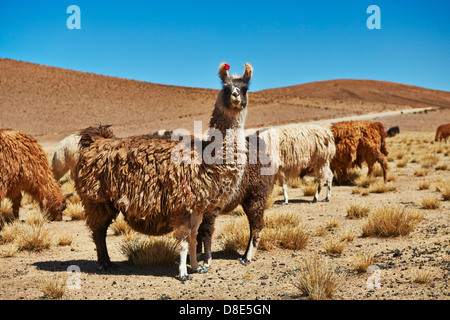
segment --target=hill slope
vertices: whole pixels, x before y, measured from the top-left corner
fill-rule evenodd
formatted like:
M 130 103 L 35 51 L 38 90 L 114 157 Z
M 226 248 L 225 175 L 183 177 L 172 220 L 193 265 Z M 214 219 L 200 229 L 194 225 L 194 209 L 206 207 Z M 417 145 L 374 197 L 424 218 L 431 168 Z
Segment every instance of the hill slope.
M 184 128 L 193 131 L 193 120 L 203 121 L 203 130 L 206 130 L 218 90 L 163 85 L 99 75 L 0 58 L 0 127 L 9 127 L 21 130 L 34 136 L 40 140 L 56 141 L 67 135 L 87 126 L 100 123 L 113 124 L 114 130 L 118 136 L 147 133 L 163 128 L 171 129 Z M 450 108 L 450 92 L 434 90 L 394 83 L 366 80 L 332 80 L 266 90 L 250 93 L 250 104 L 247 127 L 257 127 L 384 111 L 420 107 L 431 107 Z

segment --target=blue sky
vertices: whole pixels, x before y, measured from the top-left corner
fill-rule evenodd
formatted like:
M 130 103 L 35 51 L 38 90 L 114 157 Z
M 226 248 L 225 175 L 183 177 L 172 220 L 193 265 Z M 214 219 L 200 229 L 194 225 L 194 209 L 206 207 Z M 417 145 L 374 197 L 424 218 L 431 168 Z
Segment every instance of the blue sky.
M 287 1 L 282 0 L 228 1 L 203 0 L 179 1 L 136 1 L 63 0 L 17 1 L 0 1 L 0 57 L 20 60 L 76 70 L 164 84 L 210 88 L 219 88 L 220 84 L 217 74 L 218 65 L 224 61 L 231 65 L 231 73 L 241 73 L 245 62 L 250 62 L 255 68 L 251 91 L 331 79 L 371 79 L 403 83 L 434 89 L 450 91 L 450 0 L 409 1 L 401 0 Z M 66 12 L 68 5 L 78 5 L 81 10 L 81 30 L 69 30 L 65 24 L 69 16 Z M 366 22 L 370 15 L 365 10 L 372 4 L 378 5 L 381 11 L 381 30 L 367 29 Z

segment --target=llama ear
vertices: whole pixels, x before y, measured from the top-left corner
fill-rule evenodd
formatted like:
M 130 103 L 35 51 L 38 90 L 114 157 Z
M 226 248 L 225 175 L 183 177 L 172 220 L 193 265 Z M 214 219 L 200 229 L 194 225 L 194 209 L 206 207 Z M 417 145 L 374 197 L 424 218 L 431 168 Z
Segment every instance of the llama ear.
M 230 68 L 230 66 L 228 64 L 224 63 L 222 63 L 219 68 L 219 73 L 218 71 L 219 77 L 223 80 L 221 81 L 226 81 L 226 80 L 229 76 L 228 71 Z
M 253 72 L 253 67 L 248 63 L 247 63 L 243 66 L 245 66 L 245 70 L 243 75 L 242 78 L 244 81 L 249 82 L 251 80 Z

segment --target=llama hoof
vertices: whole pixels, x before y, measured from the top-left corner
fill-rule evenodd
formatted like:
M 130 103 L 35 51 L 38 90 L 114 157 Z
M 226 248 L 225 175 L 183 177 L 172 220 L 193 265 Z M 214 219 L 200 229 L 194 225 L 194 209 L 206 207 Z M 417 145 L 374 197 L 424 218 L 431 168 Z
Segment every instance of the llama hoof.
M 197 269 L 197 273 L 207 273 L 208 271 L 205 266 L 201 265 L 203 266 L 198 266 Z
M 190 276 L 188 275 L 185 275 L 181 276 L 177 276 L 177 279 L 183 282 L 188 281 L 186 280 L 190 280 L 194 279 Z
M 249 265 L 251 261 L 245 258 L 239 258 L 238 261 L 243 265 Z
M 322 202 L 329 202 L 329 199 L 324 199 L 322 200 L 320 201 Z
M 283 202 L 283 203 L 280 204 L 282 205 L 288 205 L 288 203 L 287 202 Z

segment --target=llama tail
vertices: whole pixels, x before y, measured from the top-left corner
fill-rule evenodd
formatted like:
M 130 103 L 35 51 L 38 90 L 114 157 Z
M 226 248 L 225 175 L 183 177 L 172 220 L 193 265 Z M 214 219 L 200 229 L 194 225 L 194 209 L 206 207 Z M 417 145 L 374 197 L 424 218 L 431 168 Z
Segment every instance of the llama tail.
M 79 144 L 82 149 L 88 147 L 94 142 L 101 139 L 114 139 L 115 137 L 114 133 L 108 128 L 112 125 L 101 125 L 101 124 L 97 127 L 89 127 L 80 131 L 80 136 L 81 136 Z

